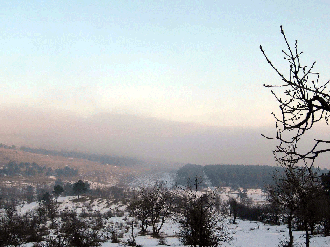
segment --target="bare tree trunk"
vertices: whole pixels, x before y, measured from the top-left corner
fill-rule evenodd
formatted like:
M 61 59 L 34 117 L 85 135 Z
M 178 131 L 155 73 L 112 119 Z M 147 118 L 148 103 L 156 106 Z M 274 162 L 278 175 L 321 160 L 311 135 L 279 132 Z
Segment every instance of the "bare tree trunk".
M 288 218 L 288 222 L 289 236 L 289 242 L 288 246 L 291 247 L 293 246 L 293 236 L 292 227 L 293 213 L 291 210 Z
M 309 247 L 309 239 L 308 224 L 306 220 L 304 222 L 305 229 L 306 239 L 306 247 Z
M 131 233 L 132 241 L 135 243 L 134 229 L 134 222 L 132 219 L 131 226 Z

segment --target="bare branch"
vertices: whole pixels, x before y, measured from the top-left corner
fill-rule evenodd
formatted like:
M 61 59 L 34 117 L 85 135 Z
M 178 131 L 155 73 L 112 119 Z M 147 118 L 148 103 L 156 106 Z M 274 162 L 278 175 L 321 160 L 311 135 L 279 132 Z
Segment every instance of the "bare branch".
M 279 105 L 281 115 L 277 116 L 273 113 L 276 123 L 276 138 L 272 138 L 262 135 L 268 139 L 277 139 L 280 143 L 274 151 L 275 159 L 279 162 L 283 161 L 296 163 L 302 160 L 305 164 L 308 160 L 312 166 L 317 157 L 321 154 L 330 151 L 330 147 L 328 148 L 319 149 L 319 143 L 330 144 L 329 140 L 316 140 L 313 146 L 305 153 L 299 153 L 297 150 L 301 139 L 305 133 L 313 127 L 315 123 L 324 120 L 327 124 L 330 117 L 330 97 L 328 87 L 330 80 L 319 86 L 319 73 L 313 72 L 316 62 L 313 62 L 311 66 L 302 65 L 300 57 L 303 53 L 298 50 L 298 44 L 297 39 L 294 44 L 294 48 L 291 48 L 282 26 L 280 26 L 281 33 L 285 42 L 286 50 L 282 50 L 285 59 L 289 64 L 289 76 L 287 77 L 276 67 L 266 54 L 262 46 L 259 47 L 267 62 L 284 83 L 280 85 L 264 84 L 265 88 L 272 88 L 271 92 Z M 289 135 L 286 134 L 288 131 Z

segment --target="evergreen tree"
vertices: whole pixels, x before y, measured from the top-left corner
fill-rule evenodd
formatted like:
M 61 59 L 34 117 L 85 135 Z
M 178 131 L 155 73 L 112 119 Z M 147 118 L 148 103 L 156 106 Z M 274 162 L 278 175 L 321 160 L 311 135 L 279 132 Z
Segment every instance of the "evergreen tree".
M 89 185 L 88 182 L 84 182 L 81 180 L 79 180 L 79 181 L 73 184 L 73 191 L 77 196 L 78 194 L 78 200 L 80 195 L 81 194 L 85 192 L 89 189 Z
M 63 187 L 60 185 L 55 185 L 54 187 L 54 191 L 53 192 L 56 198 L 58 198 L 59 197 L 61 193 L 65 192 L 64 191 Z

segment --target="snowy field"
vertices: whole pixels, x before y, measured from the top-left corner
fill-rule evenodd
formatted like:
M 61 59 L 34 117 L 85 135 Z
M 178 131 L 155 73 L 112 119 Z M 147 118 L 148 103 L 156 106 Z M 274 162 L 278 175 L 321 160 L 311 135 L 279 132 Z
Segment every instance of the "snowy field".
M 110 229 L 115 229 L 119 236 L 119 243 L 112 243 L 110 240 L 101 244 L 102 247 L 121 246 L 127 246 L 127 242 L 131 237 L 131 233 L 128 224 L 135 219 L 129 217 L 126 206 L 120 203 L 113 203 L 106 199 L 83 197 L 78 200 L 76 196 L 58 197 L 59 211 L 73 211 L 79 214 L 84 213 L 88 213 L 92 214 L 98 212 L 105 215 L 110 209 L 112 213 L 112 217 L 105 219 L 105 226 L 103 231 L 106 233 Z M 288 240 L 288 228 L 284 225 L 279 226 L 267 225 L 260 222 L 256 222 L 237 220 L 237 224 L 232 224 L 230 218 L 224 218 L 224 225 L 230 241 L 221 243 L 221 246 L 230 247 L 228 246 L 241 247 L 276 247 L 281 246 Z M 153 238 L 150 234 L 142 236 L 139 233 L 140 228 L 137 221 L 134 226 L 134 235 L 137 245 L 144 246 L 183 246 L 179 239 L 179 225 L 175 218 L 166 221 L 160 233 L 162 239 Z M 266 194 L 260 189 L 254 189 L 244 190 L 242 189 L 234 190 L 228 187 L 218 188 L 212 188 L 220 197 L 222 201 L 226 202 L 230 198 L 234 198 L 239 201 L 243 193 L 255 204 L 264 204 L 266 200 Z M 174 174 L 165 172 L 161 173 L 148 174 L 136 178 L 130 185 L 131 188 L 151 186 L 157 181 L 161 181 L 172 189 L 174 185 Z M 323 247 L 330 246 L 330 237 L 325 237 L 319 235 L 310 237 L 310 247 Z M 305 246 L 305 236 L 303 231 L 294 231 L 294 238 L 295 246 Z M 25 204 L 18 208 L 18 211 L 23 214 L 38 207 L 38 203 L 34 202 L 35 203 Z M 24 246 L 32 247 L 33 243 Z
M 233 237 L 231 241 L 222 243 L 221 246 L 230 247 L 228 246 L 241 247 L 277 247 L 287 239 L 288 234 L 286 226 L 273 226 L 262 224 L 264 223 L 238 220 L 236 224 L 228 224 L 229 237 Z M 165 243 L 169 246 L 183 246 L 176 235 L 179 230 L 178 225 L 173 223 L 165 225 L 163 233 L 165 236 Z M 316 247 L 326 247 L 330 246 L 330 237 L 315 236 L 310 239 L 310 247 L 318 246 Z M 151 237 L 152 236 L 137 236 L 136 241 L 137 245 L 148 246 L 159 246 L 159 240 Z M 294 234 L 295 246 L 305 246 L 305 236 L 303 232 L 299 231 L 295 231 Z M 123 246 L 123 244 L 117 244 L 106 242 L 101 245 L 102 247 Z
M 231 241 L 222 243 L 221 246 L 230 247 L 228 246 L 243 247 L 278 247 L 287 240 L 288 234 L 287 227 L 283 225 L 279 226 L 266 225 L 260 222 L 256 222 L 237 220 L 237 224 L 231 224 L 229 218 L 224 219 L 226 231 L 231 239 Z M 108 219 L 107 220 L 106 226 L 111 227 L 115 226 L 120 228 L 122 232 L 122 236 L 119 239 L 120 243 L 105 242 L 101 244 L 102 247 L 125 246 L 127 242 L 127 240 L 131 238 L 131 234 L 127 227 L 127 223 L 132 220 L 125 211 L 126 206 L 119 204 L 111 204 L 107 201 L 102 199 L 91 200 L 87 200 L 83 202 L 73 202 L 76 197 L 60 197 L 58 201 L 60 202 L 60 210 L 70 209 L 79 213 L 86 211 L 90 212 L 97 211 L 104 213 L 110 209 L 114 211 L 119 211 L 124 212 L 122 217 L 115 216 Z M 179 229 L 179 225 L 173 218 L 165 223 L 161 231 L 161 236 L 163 236 L 162 243 L 160 243 L 160 239 L 154 238 L 149 235 L 141 236 L 138 233 L 139 228 L 135 226 L 134 233 L 137 245 L 144 246 L 159 246 L 163 245 L 172 246 L 183 246 L 178 237 Z M 330 246 L 330 237 L 318 236 L 311 236 L 310 247 L 317 246 L 323 247 Z M 298 231 L 294 231 L 295 246 L 305 246 L 305 237 L 304 232 Z M 38 204 L 36 203 L 30 203 L 21 207 L 19 211 L 23 213 L 36 208 Z M 33 244 L 28 244 L 24 246 L 32 247 Z

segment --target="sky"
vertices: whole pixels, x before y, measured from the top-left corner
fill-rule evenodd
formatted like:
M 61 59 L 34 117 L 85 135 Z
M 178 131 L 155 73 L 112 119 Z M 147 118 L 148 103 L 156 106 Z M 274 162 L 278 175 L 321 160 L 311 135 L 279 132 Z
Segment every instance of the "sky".
M 230 163 L 271 164 L 273 144 L 262 139 L 259 132 L 270 131 L 274 126 L 274 120 L 271 115 L 278 107 L 270 92 L 262 84 L 279 83 L 279 79 L 266 62 L 259 49 L 261 44 L 269 56 L 280 69 L 287 69 L 281 50 L 286 47 L 279 30 L 282 24 L 290 43 L 297 39 L 299 47 L 304 51 L 303 61 L 309 64 L 317 60 L 316 71 L 321 72 L 321 80 L 329 79 L 330 2 L 326 0 L 312 1 L 302 0 L 256 1 L 188 1 L 96 1 L 25 1 L 0 1 L 0 85 L 1 89 L 0 108 L 4 117 L 0 134 L 0 141 L 26 143 L 52 147 L 96 151 L 121 155 L 131 155 L 194 163 Z M 53 128 L 51 123 L 55 118 L 57 126 Z M 40 123 L 48 124 L 45 129 L 40 127 Z M 126 126 L 118 131 L 117 125 Z

